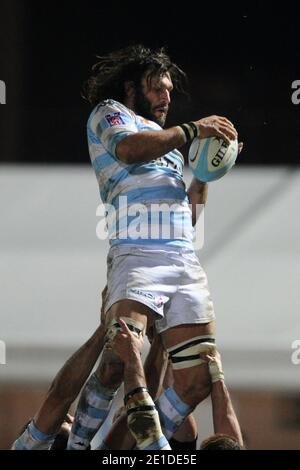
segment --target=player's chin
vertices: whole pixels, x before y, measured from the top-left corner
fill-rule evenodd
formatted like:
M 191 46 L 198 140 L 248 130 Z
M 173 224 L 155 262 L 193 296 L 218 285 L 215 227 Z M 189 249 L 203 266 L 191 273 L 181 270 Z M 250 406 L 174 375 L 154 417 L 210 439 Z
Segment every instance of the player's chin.
M 159 113 L 155 113 L 155 119 L 158 124 L 162 127 L 164 126 L 166 120 L 166 116 L 167 117 L 165 113 L 157 112 Z

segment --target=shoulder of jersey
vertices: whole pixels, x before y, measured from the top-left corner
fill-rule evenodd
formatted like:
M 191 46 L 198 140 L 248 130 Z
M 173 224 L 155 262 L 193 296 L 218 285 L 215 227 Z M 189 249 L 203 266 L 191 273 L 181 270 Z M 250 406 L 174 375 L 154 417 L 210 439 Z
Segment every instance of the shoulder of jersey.
M 134 118 L 136 117 L 135 113 L 131 110 L 121 103 L 115 100 L 111 99 L 106 99 L 108 100 L 104 100 L 97 105 L 96 110 L 97 111 L 102 109 L 100 108 L 113 108 L 114 110 L 128 114 L 129 114 Z
M 106 99 L 99 103 L 95 108 L 95 112 L 103 112 L 103 113 L 116 111 L 117 112 L 124 113 L 131 116 L 135 121 L 149 128 L 158 130 L 162 130 L 161 126 L 155 122 L 147 119 L 139 115 L 135 114 L 135 112 L 128 108 L 124 105 L 116 100 L 110 99 Z

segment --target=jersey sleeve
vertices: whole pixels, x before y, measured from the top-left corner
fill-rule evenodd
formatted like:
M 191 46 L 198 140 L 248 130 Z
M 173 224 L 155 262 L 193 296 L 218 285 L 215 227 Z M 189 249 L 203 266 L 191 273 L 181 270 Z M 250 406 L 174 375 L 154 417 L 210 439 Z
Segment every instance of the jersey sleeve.
M 116 158 L 116 153 L 115 153 L 117 144 L 124 138 L 131 134 L 138 132 L 138 130 L 135 119 L 135 115 L 127 108 L 119 103 L 112 100 L 108 100 L 99 104 L 94 114 L 92 127 L 93 127 L 96 134 L 101 141 L 105 149 Z

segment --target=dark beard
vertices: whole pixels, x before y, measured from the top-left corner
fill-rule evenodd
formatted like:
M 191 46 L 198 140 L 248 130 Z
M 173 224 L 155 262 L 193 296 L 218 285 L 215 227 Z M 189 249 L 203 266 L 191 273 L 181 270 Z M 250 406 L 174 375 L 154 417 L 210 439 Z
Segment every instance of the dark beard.
M 146 119 L 153 121 L 162 127 L 164 126 L 165 122 L 165 116 L 164 116 L 160 119 L 159 119 L 152 113 L 151 108 L 151 104 L 148 99 L 147 99 L 139 87 L 138 89 L 137 87 L 135 95 L 134 110 L 135 113 L 145 118 Z

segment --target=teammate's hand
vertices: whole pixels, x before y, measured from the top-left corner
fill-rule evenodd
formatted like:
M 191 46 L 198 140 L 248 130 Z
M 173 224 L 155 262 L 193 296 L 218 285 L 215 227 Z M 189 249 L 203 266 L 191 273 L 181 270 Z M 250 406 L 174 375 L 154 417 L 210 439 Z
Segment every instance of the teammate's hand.
M 199 130 L 199 138 L 206 138 L 215 136 L 220 137 L 228 144 L 230 144 L 230 140 L 235 140 L 238 136 L 237 132 L 234 126 L 227 118 L 214 115 L 198 120 L 199 121 L 194 121 L 197 126 Z
M 74 419 L 74 417 L 69 414 L 67 414 L 60 428 L 59 433 L 60 434 L 67 437 L 67 439 L 71 430 Z
M 138 337 L 130 331 L 126 323 L 120 318 L 117 320 L 121 327 L 121 329 L 112 340 L 107 344 L 108 348 L 112 349 L 120 358 L 124 363 L 129 362 L 134 356 L 139 355 L 142 349 L 143 345 L 143 337 L 141 336 Z
M 212 383 L 214 383 L 220 380 L 224 380 L 224 373 L 222 367 L 221 356 L 219 352 L 215 349 L 212 353 L 208 354 L 205 354 L 201 356 L 208 364 L 208 366 L 211 378 Z

